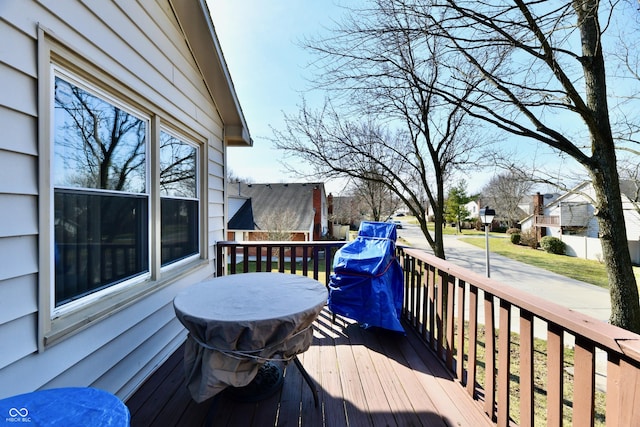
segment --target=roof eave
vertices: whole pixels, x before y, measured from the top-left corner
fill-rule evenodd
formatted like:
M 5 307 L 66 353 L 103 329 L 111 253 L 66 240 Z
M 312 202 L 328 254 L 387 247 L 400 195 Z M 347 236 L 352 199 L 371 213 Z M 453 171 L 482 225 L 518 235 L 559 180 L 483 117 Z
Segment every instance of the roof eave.
M 228 146 L 252 146 L 253 144 L 224 56 L 205 0 L 169 0 L 178 22 L 203 77 L 205 83 L 219 112 L 224 125 L 224 143 Z

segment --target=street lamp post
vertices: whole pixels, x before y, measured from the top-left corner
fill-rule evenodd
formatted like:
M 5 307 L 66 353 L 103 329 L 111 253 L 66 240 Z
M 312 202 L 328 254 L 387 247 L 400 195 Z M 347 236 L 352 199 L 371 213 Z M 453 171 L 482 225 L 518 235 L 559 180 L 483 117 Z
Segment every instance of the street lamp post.
M 486 276 L 490 278 L 490 269 L 489 246 L 489 241 L 488 230 L 495 216 L 495 210 L 491 209 L 487 206 L 481 209 L 479 213 L 481 221 L 483 224 L 485 229 L 486 265 Z

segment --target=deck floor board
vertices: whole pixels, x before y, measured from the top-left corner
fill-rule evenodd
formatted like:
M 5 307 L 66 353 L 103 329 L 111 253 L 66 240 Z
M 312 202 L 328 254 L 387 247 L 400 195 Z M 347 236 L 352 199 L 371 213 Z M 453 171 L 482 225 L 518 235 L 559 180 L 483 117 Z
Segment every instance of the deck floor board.
M 245 403 L 236 402 L 223 393 L 203 403 L 194 403 L 186 387 L 182 363 L 183 347 L 179 348 L 126 402 L 131 411 L 131 427 L 168 426 L 198 427 L 203 426 L 302 426 L 306 427 L 363 426 L 489 426 L 493 425 L 483 412 L 481 406 L 470 398 L 460 384 L 452 379 L 451 375 L 417 336 L 410 332 L 406 336 L 378 330 L 364 330 L 351 321 L 338 317 L 334 322 L 330 313 L 325 309 L 314 324 L 314 336 L 311 348 L 298 357 L 317 387 L 320 404 L 315 408 L 312 392 L 293 362 L 284 366 L 284 384 L 281 390 L 270 397 L 259 402 Z

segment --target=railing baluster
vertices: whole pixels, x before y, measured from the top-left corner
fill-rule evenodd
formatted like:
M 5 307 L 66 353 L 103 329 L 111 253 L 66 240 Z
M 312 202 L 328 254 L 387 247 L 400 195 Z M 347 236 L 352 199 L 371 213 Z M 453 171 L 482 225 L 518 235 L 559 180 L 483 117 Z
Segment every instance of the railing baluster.
M 314 253 L 313 260 L 314 258 L 313 267 L 313 278 L 318 281 L 319 275 L 319 254 L 320 250 L 316 245 L 313 249 L 313 255 Z
M 431 302 L 431 298 L 429 282 L 430 273 L 429 266 L 421 265 L 422 273 L 423 301 L 423 327 L 422 336 L 425 341 L 429 342 L 430 340 L 429 336 L 432 331 L 432 325 L 430 322 L 430 318 L 431 312 L 429 308 Z
M 574 360 L 574 384 L 573 409 L 573 425 L 589 427 L 594 425 L 594 410 L 595 370 L 595 345 L 591 342 L 581 337 L 576 337 Z
M 330 274 L 332 267 L 332 260 L 333 258 L 332 249 L 330 246 L 326 245 L 325 247 L 324 245 L 325 251 L 325 269 L 326 273 L 325 278 L 325 285 L 328 286 L 329 284 L 330 278 Z
M 640 369 L 637 362 L 631 363 L 626 360 L 620 360 L 620 387 L 622 391 L 619 402 L 619 408 L 621 412 L 618 419 L 618 426 L 630 426 L 635 425 L 640 417 Z M 638 351 L 637 347 L 635 350 Z
M 547 329 L 548 329 L 547 346 L 547 367 L 548 371 L 547 384 L 547 426 L 563 426 L 563 363 L 564 355 L 563 351 L 564 347 L 563 329 L 559 326 L 553 323 L 549 323 Z
M 429 343 L 431 348 L 435 350 L 436 348 L 435 325 L 435 320 L 436 316 L 435 312 L 436 302 L 436 270 L 434 266 L 429 266 L 429 278 L 428 282 L 429 300 Z
M 273 269 L 273 246 L 269 246 L 265 249 L 267 250 L 266 259 L 266 271 L 270 273 Z
M 520 380 L 519 386 L 520 392 L 520 421 L 519 425 L 522 427 L 532 427 L 534 424 L 534 370 L 534 346 L 534 331 L 533 314 L 525 310 L 520 310 L 520 364 L 519 368 Z
M 229 248 L 230 252 L 230 260 L 229 267 L 231 275 L 236 273 L 237 257 L 237 246 L 232 244 Z
M 456 359 L 456 375 L 459 381 L 464 382 L 464 352 L 465 330 L 465 314 L 466 284 L 464 280 L 458 279 L 457 284 L 457 320 Z
M 226 268 L 224 268 L 224 251 L 226 250 L 226 246 L 220 245 L 222 244 L 217 244 L 216 247 L 216 276 L 220 276 L 223 275 L 226 270 Z
M 425 296 L 423 278 L 423 266 L 421 261 L 417 260 L 414 264 L 416 279 L 416 291 L 417 295 L 416 308 L 416 314 L 417 320 L 416 329 L 419 333 L 424 331 L 426 326 L 425 319 L 425 312 L 424 308 Z
M 398 252 L 400 253 L 399 260 L 400 264 L 403 269 L 403 274 L 404 278 L 403 283 L 404 292 L 403 297 L 403 302 L 402 313 L 405 319 L 409 320 L 411 315 L 410 310 L 411 305 L 409 304 L 411 288 L 410 290 L 410 281 L 411 273 L 409 261 L 411 257 L 406 257 L 403 250 L 399 248 Z
M 243 248 L 243 272 L 245 273 L 249 272 L 250 263 L 249 262 L 249 248 L 250 247 L 246 246 L 244 247 Z
M 485 396 L 484 409 L 490 419 L 494 420 L 495 412 L 495 359 L 496 355 L 495 348 L 495 333 L 494 310 L 494 304 L 493 295 L 485 291 L 484 292 L 485 335 Z
M 500 299 L 499 317 L 498 360 L 497 399 L 497 423 L 501 426 L 507 426 L 509 422 L 509 399 L 510 368 L 511 320 L 511 304 L 503 299 Z
M 625 425 L 621 420 L 623 411 L 621 407 L 621 399 L 622 397 L 620 391 L 622 379 L 621 376 L 621 359 L 617 355 L 609 354 L 608 358 L 606 371 L 607 377 L 606 413 L 606 419 L 607 425 L 612 426 L 621 427 Z
M 296 274 L 297 266 L 297 246 L 292 245 L 291 247 L 290 245 L 290 270 L 291 274 Z
M 411 312 L 411 323 L 414 328 L 418 326 L 418 307 L 419 303 L 418 296 L 418 290 L 416 272 L 416 262 L 415 258 L 410 257 L 408 263 L 410 270 L 410 279 L 409 283 L 411 295 L 410 302 Z
M 468 338 L 469 342 L 468 347 L 467 378 L 466 388 L 468 393 L 472 398 L 476 398 L 476 382 L 477 360 L 478 319 L 478 287 L 471 285 L 469 287 L 469 327 Z
M 256 272 L 262 272 L 262 246 L 258 245 L 255 249 L 256 255 Z
M 302 273 L 304 276 L 308 276 L 308 246 L 303 246 L 302 249 Z
M 443 354 L 444 345 L 443 341 L 444 337 L 444 327 L 445 321 L 444 317 L 445 305 L 444 297 L 447 279 L 445 271 L 439 270 L 438 271 L 436 279 L 437 280 L 436 303 L 436 324 L 437 332 L 436 337 L 437 353 L 439 358 L 443 359 L 444 355 Z
M 286 261 L 285 252 L 285 246 L 283 245 L 279 245 L 278 250 L 279 248 L 278 257 L 278 270 L 281 274 L 285 272 L 285 259 Z
M 454 371 L 453 362 L 453 351 L 455 335 L 454 324 L 454 320 L 455 314 L 454 310 L 455 294 L 455 284 L 456 280 L 455 276 L 448 274 L 447 278 L 446 307 L 446 341 L 445 345 L 446 359 L 446 365 L 450 371 Z

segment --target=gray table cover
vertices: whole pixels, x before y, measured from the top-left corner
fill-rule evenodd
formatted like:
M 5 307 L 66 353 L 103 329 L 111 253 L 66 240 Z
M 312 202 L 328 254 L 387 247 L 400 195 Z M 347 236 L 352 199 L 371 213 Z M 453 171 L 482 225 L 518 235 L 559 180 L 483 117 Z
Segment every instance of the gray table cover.
M 311 325 L 326 303 L 328 294 L 325 286 L 315 280 L 298 275 L 277 273 L 246 273 L 220 277 L 196 284 L 178 294 L 174 300 L 174 307 L 177 317 L 189 332 L 185 348 L 185 369 L 188 388 L 194 400 L 200 402 L 209 399 L 229 386 L 241 387 L 250 383 L 257 373 L 258 369 L 266 360 L 275 357 L 289 359 L 309 348 L 313 334 Z

